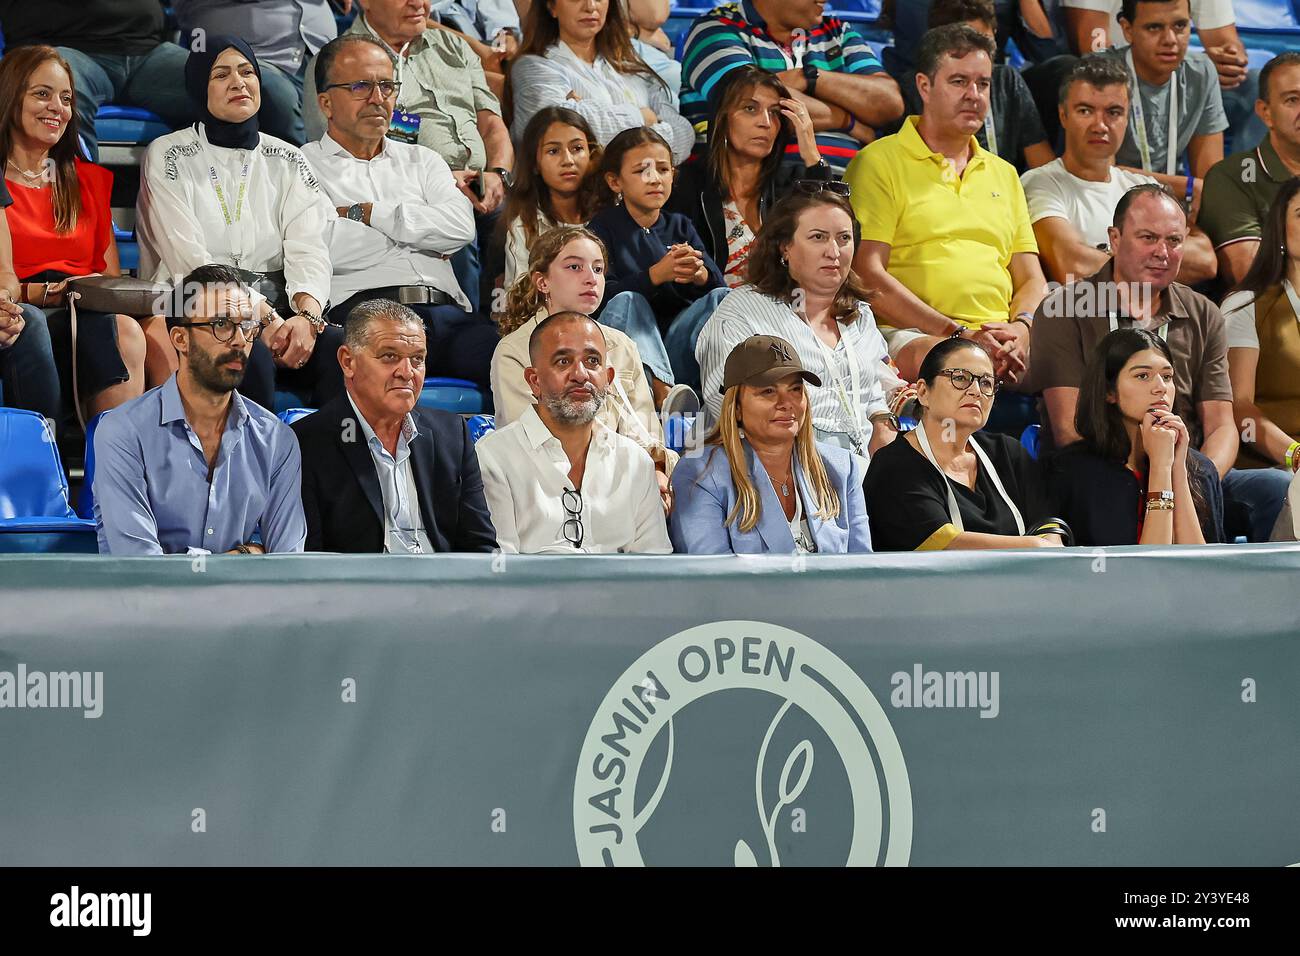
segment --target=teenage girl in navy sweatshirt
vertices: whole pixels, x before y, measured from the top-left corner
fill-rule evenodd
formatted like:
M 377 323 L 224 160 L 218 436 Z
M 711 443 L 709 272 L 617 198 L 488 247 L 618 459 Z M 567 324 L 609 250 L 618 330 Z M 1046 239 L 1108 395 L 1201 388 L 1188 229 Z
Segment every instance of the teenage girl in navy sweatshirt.
M 620 131 L 605 148 L 599 173 L 604 205 L 588 225 L 605 243 L 611 260 L 606 264 L 606 301 L 625 291 L 643 298 L 649 308 L 624 311 L 620 316 L 602 316 L 601 321 L 623 330 L 636 342 L 646 366 L 658 401 L 678 379 L 699 376 L 694 357 L 695 339 L 727 289 L 719 268 L 704 250 L 705 246 L 690 219 L 682 214 L 662 211 L 671 193 L 674 175 L 670 146 L 657 132 L 645 126 Z M 686 381 L 698 390 L 698 381 Z

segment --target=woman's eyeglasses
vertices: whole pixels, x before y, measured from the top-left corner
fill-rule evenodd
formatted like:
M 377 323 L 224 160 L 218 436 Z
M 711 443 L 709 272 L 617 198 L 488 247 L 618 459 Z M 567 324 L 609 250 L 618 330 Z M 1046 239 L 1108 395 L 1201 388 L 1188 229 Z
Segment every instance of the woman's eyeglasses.
M 563 534 L 565 538 L 576 549 L 581 548 L 584 536 L 584 529 L 581 517 L 583 504 L 581 492 L 567 487 L 562 494 L 562 504 L 568 516 L 563 525 Z
M 184 323 L 189 328 L 207 327 L 218 343 L 228 343 L 233 340 L 237 327 L 242 333 L 246 342 L 254 342 L 260 335 L 262 328 L 261 323 L 256 319 L 250 319 L 239 322 L 234 322 L 224 317 L 209 321 Z
M 326 91 L 337 88 L 348 90 L 354 98 L 361 100 L 370 99 L 377 87 L 380 91 L 382 98 L 386 100 L 395 96 L 399 91 L 401 86 L 400 82 L 385 80 L 376 82 L 363 80 L 350 83 L 336 83 L 325 86 L 322 91 Z
M 830 192 L 845 198 L 849 198 L 851 193 L 849 184 L 841 181 L 829 180 L 801 179 L 794 182 L 793 186 L 801 194 L 811 196 L 824 192 Z
M 986 374 L 978 375 L 968 370 L 950 368 L 941 370 L 938 374 L 948 377 L 955 388 L 960 391 L 965 392 L 973 382 L 978 383 L 980 392 L 986 397 L 994 397 L 999 384 L 994 376 Z

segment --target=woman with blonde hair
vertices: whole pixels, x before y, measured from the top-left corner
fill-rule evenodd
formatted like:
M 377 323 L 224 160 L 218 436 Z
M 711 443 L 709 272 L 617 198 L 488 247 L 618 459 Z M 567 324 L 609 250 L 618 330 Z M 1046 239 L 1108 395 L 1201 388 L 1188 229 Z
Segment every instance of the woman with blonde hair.
M 682 459 L 672 477 L 675 505 L 670 520 L 670 533 L 675 552 L 698 554 L 749 553 L 859 553 L 872 551 L 859 459 L 844 448 L 815 440 L 806 384 L 821 387 L 821 378 L 804 368 L 792 344 L 774 335 L 754 335 L 734 346 L 726 361 L 722 385 L 724 396 L 718 421 L 705 440 L 705 453 Z
M 523 375 L 529 364 L 528 339 L 542 318 L 566 310 L 591 315 L 600 305 L 604 295 L 606 248 L 596 236 L 582 226 L 559 226 L 542 233 L 531 247 L 528 269 L 508 290 L 506 307 L 498 322 L 501 339 L 492 357 L 490 377 L 498 428 L 517 419 L 535 401 Z M 677 457 L 665 449 L 662 425 L 656 413 L 638 348 L 626 334 L 601 323 L 608 349 L 607 360 L 617 373 L 607 402 L 596 415 L 609 428 L 641 444 L 655 461 L 662 477 L 661 487 L 667 491 L 667 476 Z M 606 311 L 639 307 L 630 295 L 615 297 L 606 307 Z

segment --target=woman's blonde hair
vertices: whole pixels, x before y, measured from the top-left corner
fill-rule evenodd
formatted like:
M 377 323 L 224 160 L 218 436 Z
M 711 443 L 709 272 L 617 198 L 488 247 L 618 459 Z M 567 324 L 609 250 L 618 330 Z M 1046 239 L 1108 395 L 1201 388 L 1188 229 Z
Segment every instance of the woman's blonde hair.
M 740 412 L 740 384 L 728 389 L 724 396 L 719 419 L 705 440 L 706 446 L 713 446 L 710 455 L 720 446 L 728 456 L 731 478 L 737 493 L 737 502 L 724 523 L 728 525 L 737 522 L 738 529 L 744 534 L 754 529 L 761 517 L 761 497 L 748 470 Z M 825 521 L 833 520 L 841 513 L 838 496 L 827 475 L 823 461 L 816 448 L 812 424 L 811 404 L 805 391 L 801 424 L 795 440 L 796 458 L 806 475 L 814 498 L 812 512 Z
M 603 260 L 608 261 L 608 253 L 601 239 L 584 226 L 560 225 L 541 233 L 530 247 L 528 269 L 512 284 L 507 293 L 505 309 L 498 317 L 499 335 L 503 338 L 523 325 L 545 307 L 545 296 L 537 287 L 533 276 L 538 273 L 545 274 L 564 248 L 575 239 L 587 239 L 595 243 Z

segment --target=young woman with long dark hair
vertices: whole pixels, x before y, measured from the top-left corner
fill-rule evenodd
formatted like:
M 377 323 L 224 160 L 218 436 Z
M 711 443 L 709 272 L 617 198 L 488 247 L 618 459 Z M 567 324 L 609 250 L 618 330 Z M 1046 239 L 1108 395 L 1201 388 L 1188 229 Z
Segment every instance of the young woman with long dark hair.
M 1052 513 L 1064 518 L 1074 533 L 1074 543 L 1087 546 L 1147 544 L 1195 544 L 1221 540 L 1221 491 L 1213 463 L 1190 446 L 1188 428 L 1174 412 L 1175 385 L 1172 356 L 1161 336 L 1146 330 L 1133 328 L 1114 330 L 1102 338 L 1090 359 L 1081 384 L 1074 426 L 1082 438 L 1045 461 Z
M 544 107 L 529 121 L 516 155 L 515 180 L 501 221 L 505 232 L 505 258 L 504 287 L 508 290 L 528 269 L 531 248 L 539 235 L 558 225 L 585 225 L 593 213 L 595 173 L 600 161 L 601 148 L 589 124 L 580 114 L 566 107 Z

